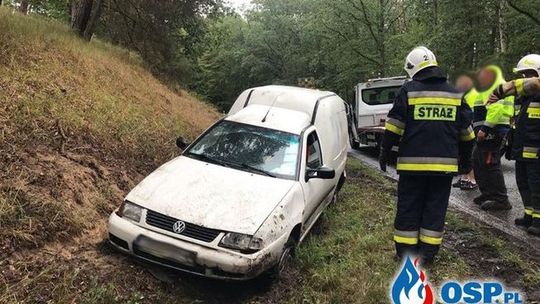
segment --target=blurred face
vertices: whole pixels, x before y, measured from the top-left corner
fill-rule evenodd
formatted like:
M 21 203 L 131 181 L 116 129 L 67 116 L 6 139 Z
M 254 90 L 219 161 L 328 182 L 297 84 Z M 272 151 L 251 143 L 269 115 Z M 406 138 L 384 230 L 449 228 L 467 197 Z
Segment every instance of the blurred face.
M 472 78 L 466 75 L 460 75 L 456 80 L 455 87 L 461 92 L 466 92 L 472 89 L 474 85 L 473 82 Z
M 495 72 L 485 68 L 482 68 L 478 74 L 478 82 L 480 86 L 480 87 L 485 89 L 488 88 L 494 83 L 496 76 Z

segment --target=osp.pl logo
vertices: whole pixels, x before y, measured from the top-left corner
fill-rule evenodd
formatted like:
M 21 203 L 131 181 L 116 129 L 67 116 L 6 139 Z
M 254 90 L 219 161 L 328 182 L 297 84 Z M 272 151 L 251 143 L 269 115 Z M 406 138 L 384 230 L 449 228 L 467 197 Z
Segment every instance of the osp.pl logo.
M 427 282 L 425 274 L 418 266 L 419 261 L 418 257 L 413 260 L 411 257 L 406 257 L 405 261 L 404 261 L 400 272 L 396 276 L 392 285 L 390 294 L 393 304 L 433 304 L 434 302 L 433 292 L 430 286 Z
M 441 285 L 438 303 L 451 304 L 465 303 L 468 304 L 496 304 L 520 304 L 524 303 L 522 295 L 519 291 L 511 290 L 507 290 L 503 284 L 495 279 L 488 281 L 468 281 L 464 283 L 452 281 L 448 281 Z M 427 282 L 426 275 L 418 266 L 419 258 L 406 257 L 402 265 L 401 269 L 396 276 L 391 286 L 390 296 L 393 304 L 434 304 L 435 300 L 433 290 Z

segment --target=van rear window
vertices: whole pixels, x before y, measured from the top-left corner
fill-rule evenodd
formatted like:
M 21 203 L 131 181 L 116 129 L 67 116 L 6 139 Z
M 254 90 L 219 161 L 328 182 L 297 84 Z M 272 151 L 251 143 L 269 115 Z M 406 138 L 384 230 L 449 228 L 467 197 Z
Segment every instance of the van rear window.
M 398 92 L 401 87 L 399 86 L 394 86 L 392 87 L 384 87 L 364 89 L 362 91 L 362 101 L 369 105 L 375 105 L 392 104 Z

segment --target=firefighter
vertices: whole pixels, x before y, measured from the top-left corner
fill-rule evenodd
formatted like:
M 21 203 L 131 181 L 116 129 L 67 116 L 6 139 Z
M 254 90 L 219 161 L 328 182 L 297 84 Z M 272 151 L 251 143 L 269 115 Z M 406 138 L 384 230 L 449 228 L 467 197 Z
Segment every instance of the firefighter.
M 398 146 L 397 170 L 399 175 L 397 212 L 394 225 L 395 229 L 394 238 L 397 254 L 401 258 L 407 255 L 419 255 L 424 263 L 431 263 L 436 255 L 442 242 L 444 225 L 453 176 L 460 172 L 469 172 L 471 167 L 471 153 L 474 134 L 471 124 L 472 116 L 470 108 L 462 98 L 462 94 L 449 84 L 445 76 L 439 68 L 434 54 L 425 47 L 417 47 L 407 55 L 404 68 L 413 80 L 405 83 L 399 91 L 386 121 L 386 127 L 379 159 L 381 170 L 386 171 L 386 167 L 392 147 Z
M 516 225 L 525 227 L 529 233 L 540 236 L 540 162 L 539 158 L 540 146 L 540 93 L 531 96 L 518 98 L 521 108 L 516 120 L 516 126 L 514 140 L 512 150 L 512 154 L 516 162 L 515 167 L 516 181 L 524 206 L 524 216 L 515 220 Z M 526 78 L 540 77 L 540 55 L 532 54 L 524 57 L 519 61 L 514 71 L 521 74 Z
M 511 129 L 510 124 L 511 119 L 514 115 L 514 97 L 507 97 L 494 103 L 488 103 L 489 97 L 492 91 L 505 81 L 500 68 L 494 65 L 490 65 L 481 69 L 478 75 L 478 82 L 481 89 L 474 105 L 474 115 L 473 124 L 477 138 L 477 142 L 473 154 L 473 166 L 478 186 L 481 194 L 473 200 L 476 204 L 480 205 L 482 210 L 507 210 L 513 208 L 508 200 L 507 190 L 501 166 L 501 152 L 506 142 L 507 135 Z
M 473 80 L 468 74 L 463 74 L 456 78 L 455 85 L 456 89 L 464 94 L 464 99 L 472 110 L 475 101 L 478 95 L 478 91 L 475 89 Z M 452 187 L 459 188 L 462 190 L 473 190 L 477 188 L 476 180 L 474 175 L 474 171 L 473 170 L 461 176 L 456 183 L 455 182 Z
M 540 94 L 540 77 L 535 77 L 528 79 L 518 79 L 505 83 L 501 85 L 493 92 L 489 98 L 489 102 L 492 103 L 497 101 L 503 98 L 514 95 L 521 96 L 530 96 Z

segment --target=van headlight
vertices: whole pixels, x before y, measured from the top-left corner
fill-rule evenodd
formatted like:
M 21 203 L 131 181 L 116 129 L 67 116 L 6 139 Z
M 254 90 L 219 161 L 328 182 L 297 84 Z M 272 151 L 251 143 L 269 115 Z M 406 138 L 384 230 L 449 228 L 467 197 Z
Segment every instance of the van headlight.
M 118 210 L 117 213 L 120 217 L 128 219 L 135 222 L 140 222 L 140 221 L 142 214 L 143 208 L 128 201 L 124 201 Z
M 263 243 L 262 239 L 253 237 L 249 235 L 238 233 L 234 233 L 230 232 L 225 234 L 225 235 L 220 242 L 220 246 L 223 247 L 240 250 L 241 252 L 248 253 L 252 253 L 262 249 Z

